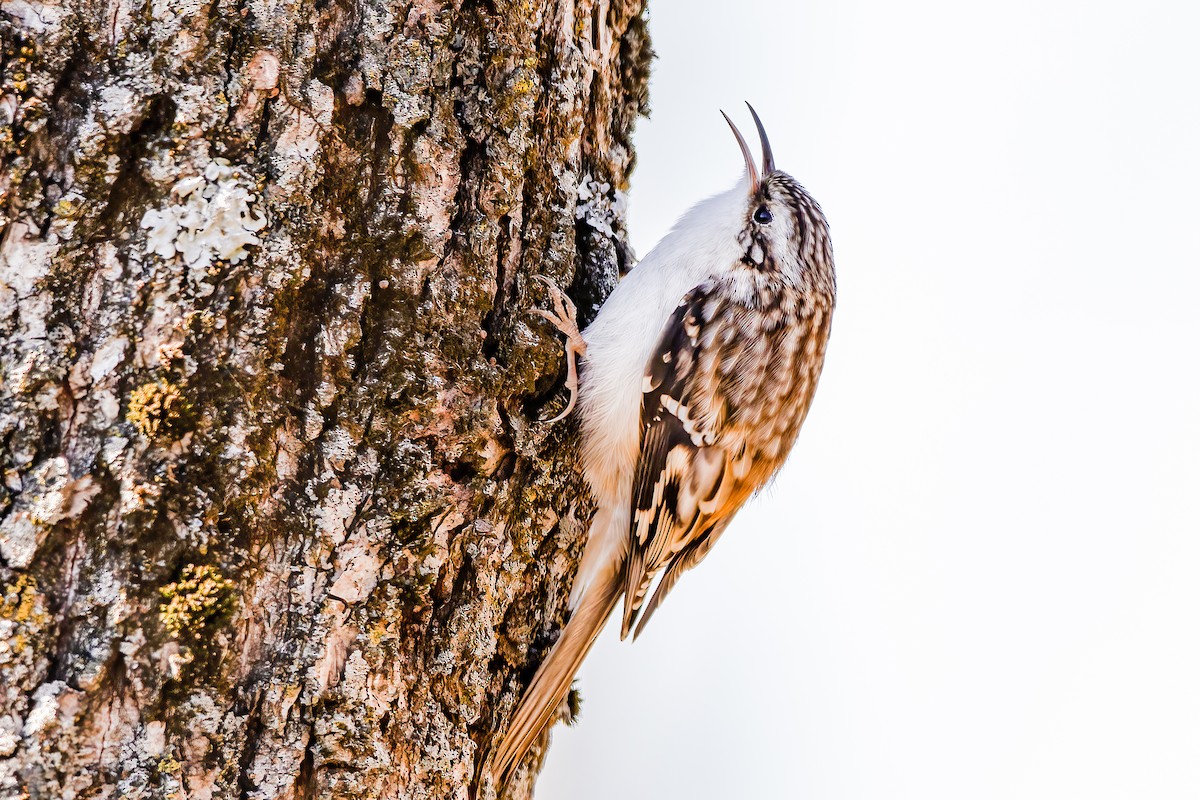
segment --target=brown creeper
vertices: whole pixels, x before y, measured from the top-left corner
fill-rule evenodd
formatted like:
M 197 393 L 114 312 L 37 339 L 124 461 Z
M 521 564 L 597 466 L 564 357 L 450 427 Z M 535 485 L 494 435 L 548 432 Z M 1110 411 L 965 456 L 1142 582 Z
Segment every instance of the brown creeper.
M 743 503 L 778 471 L 791 449 L 812 400 L 822 366 L 835 300 L 835 276 L 828 226 L 820 207 L 796 180 L 775 168 L 770 145 L 758 115 L 751 109 L 762 145 L 762 173 L 758 173 L 746 142 L 726 115 L 746 162 L 749 180 L 688 210 L 669 234 L 622 280 L 582 335 L 575 326 L 573 305 L 550 283 L 555 310 L 539 312 L 568 336 L 570 411 L 576 400 L 575 354 L 584 358 L 578 384 L 583 468 L 598 505 L 571 593 L 570 619 L 518 705 L 506 736 L 489 757 L 492 774 L 504 784 L 532 744 L 554 720 L 576 672 L 610 613 L 623 595 L 622 639 L 636 623 L 635 638 L 681 575 L 705 557 Z M 647 602 L 647 593 L 656 577 L 659 583 Z

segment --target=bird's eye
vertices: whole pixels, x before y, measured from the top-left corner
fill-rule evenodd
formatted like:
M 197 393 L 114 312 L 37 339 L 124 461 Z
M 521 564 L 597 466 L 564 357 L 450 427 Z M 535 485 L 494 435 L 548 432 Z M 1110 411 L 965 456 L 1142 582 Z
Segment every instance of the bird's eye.
M 754 213 L 753 218 L 756 223 L 765 225 L 771 222 L 774 217 L 766 206 L 760 206 Z

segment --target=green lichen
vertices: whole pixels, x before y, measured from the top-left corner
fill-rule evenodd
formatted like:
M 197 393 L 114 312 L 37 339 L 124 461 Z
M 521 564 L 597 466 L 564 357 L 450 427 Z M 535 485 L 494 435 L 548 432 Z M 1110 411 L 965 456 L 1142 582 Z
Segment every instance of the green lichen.
M 159 618 L 166 629 L 174 638 L 198 643 L 203 640 L 207 631 L 229 619 L 235 607 L 234 582 L 221 575 L 217 568 L 210 565 L 200 565 L 188 564 L 182 571 L 180 579 L 161 589 L 160 594 L 164 599 L 159 608 Z
M 163 380 L 142 385 L 133 392 L 130 398 L 126 419 L 133 424 L 142 436 L 151 440 L 179 432 L 185 425 L 186 420 L 190 417 L 192 407 L 178 385 Z

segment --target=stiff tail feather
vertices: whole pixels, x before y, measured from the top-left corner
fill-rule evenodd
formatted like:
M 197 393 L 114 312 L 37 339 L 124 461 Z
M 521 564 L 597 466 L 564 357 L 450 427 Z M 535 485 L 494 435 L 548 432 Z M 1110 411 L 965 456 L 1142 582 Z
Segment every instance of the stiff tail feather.
M 575 675 L 616 604 L 623 588 L 619 570 L 611 570 L 587 588 L 546 659 L 542 663 L 518 705 L 505 736 L 489 757 L 490 769 L 499 789 L 506 785 L 532 745 L 553 722 L 560 706 L 569 691 Z

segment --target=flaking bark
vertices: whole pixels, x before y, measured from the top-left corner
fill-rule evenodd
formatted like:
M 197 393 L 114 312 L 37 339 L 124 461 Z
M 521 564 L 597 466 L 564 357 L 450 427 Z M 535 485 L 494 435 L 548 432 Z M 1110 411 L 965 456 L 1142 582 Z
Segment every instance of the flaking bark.
M 462 798 L 488 794 L 476 768 L 560 623 L 589 502 L 574 465 L 572 425 L 538 425 L 562 406 L 560 338 L 526 309 L 544 299 L 529 276 L 542 272 L 573 288 L 585 320 L 625 266 L 620 194 L 632 169 L 631 126 L 645 107 L 649 53 L 641 0 L 456 3 L 366 2 L 4 0 L 0 8 L 0 766 L 0 797 Z M 522 777 L 509 796 L 528 797 L 531 776 Z

